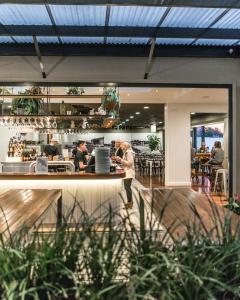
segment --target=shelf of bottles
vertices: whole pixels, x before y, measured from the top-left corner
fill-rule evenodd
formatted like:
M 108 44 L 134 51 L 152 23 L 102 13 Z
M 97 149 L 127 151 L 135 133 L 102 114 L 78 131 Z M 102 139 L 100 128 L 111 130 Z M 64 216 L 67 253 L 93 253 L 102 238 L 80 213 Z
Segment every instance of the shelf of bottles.
M 29 141 L 23 140 L 21 135 L 17 136 L 15 136 L 9 139 L 8 149 L 7 156 L 10 158 L 21 158 L 21 161 L 32 161 L 36 160 L 37 154 L 39 152 L 40 146 L 40 142 L 38 143 L 35 141 Z
M 103 93 L 98 95 L 81 94 L 85 92 L 83 88 L 69 88 L 66 95 L 59 94 L 53 95 L 49 94 L 45 94 L 46 91 L 39 87 L 33 87 L 17 94 L 11 93 L 6 94 L 6 90 L 2 89 L 2 95 L 0 87 L 0 126 L 6 126 L 10 128 L 21 129 L 31 128 L 42 131 L 51 130 L 67 130 L 65 129 L 76 131 L 88 129 L 112 128 L 118 124 L 120 102 L 119 101 L 119 92 L 116 87 L 110 88 L 103 88 Z M 63 100 L 59 101 L 59 99 L 67 99 L 80 98 L 100 98 L 100 103 L 93 105 L 84 104 L 80 101 L 67 103 Z M 50 101 L 55 98 L 57 98 L 59 103 Z M 12 100 L 6 101 L 7 98 Z

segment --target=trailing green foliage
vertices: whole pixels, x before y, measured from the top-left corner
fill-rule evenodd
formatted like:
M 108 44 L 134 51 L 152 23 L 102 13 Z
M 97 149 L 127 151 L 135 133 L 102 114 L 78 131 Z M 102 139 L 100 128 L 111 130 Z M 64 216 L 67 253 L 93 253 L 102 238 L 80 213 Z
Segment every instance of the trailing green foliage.
M 40 87 L 33 87 L 29 89 L 27 89 L 23 92 L 19 93 L 19 98 L 15 98 L 12 100 L 12 104 L 11 113 L 15 115 L 37 115 L 41 113 L 45 113 L 43 111 L 43 99 L 41 98 L 31 98 L 28 96 L 35 95 L 42 95 L 42 91 Z
M 181 239 L 175 239 L 171 234 L 175 221 L 166 231 L 162 231 L 160 225 L 165 212 L 165 208 L 161 211 L 159 219 L 155 219 L 152 206 L 151 212 L 147 214 L 145 208 L 144 199 L 140 196 L 139 207 L 139 224 L 132 224 L 131 211 L 120 216 L 109 207 L 108 214 L 99 220 L 87 215 L 76 203 L 72 210 L 81 209 L 81 219 L 73 228 L 66 225 L 72 216 L 65 216 L 65 223 L 51 233 L 41 233 L 40 228 L 29 236 L 24 229 L 13 237 L 7 242 L 1 241 L 0 254 L 0 291 L 1 299 L 81 299 L 106 300 L 111 299 L 128 300 L 149 299 L 172 300 L 208 300 L 240 299 L 240 248 L 239 227 L 233 233 L 229 216 L 223 222 L 215 210 L 213 213 L 220 226 L 203 232 L 193 225 L 186 224 L 186 235 Z M 196 219 L 200 218 L 196 211 Z

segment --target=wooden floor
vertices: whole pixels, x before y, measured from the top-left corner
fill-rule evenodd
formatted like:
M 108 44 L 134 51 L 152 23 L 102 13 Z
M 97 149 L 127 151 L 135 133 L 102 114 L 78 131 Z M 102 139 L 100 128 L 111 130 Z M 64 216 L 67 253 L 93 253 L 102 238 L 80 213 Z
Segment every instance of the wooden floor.
M 163 187 L 164 185 L 164 178 L 159 176 L 151 176 L 147 175 L 141 176 L 137 173 L 136 174 L 136 178 L 144 187 L 149 188 L 154 188 Z
M 200 193 L 210 195 L 213 199 L 213 201 L 221 202 L 226 199 L 226 197 L 223 193 L 219 193 L 215 194 L 216 193 L 211 192 L 211 185 L 209 179 L 206 178 L 203 185 L 201 180 L 199 180 L 199 183 L 193 182 L 192 187 L 193 190 Z M 136 178 L 144 187 L 149 188 L 157 188 L 164 187 L 164 178 L 159 176 L 148 176 L 150 175 L 140 176 L 137 172 L 136 177 Z
M 194 227 L 201 232 L 205 234 L 209 233 L 214 227 L 214 237 L 217 233 L 217 229 L 221 233 L 222 224 L 226 216 L 230 211 L 223 207 L 222 203 L 218 203 L 214 201 L 206 195 L 197 192 L 190 188 L 156 188 L 154 189 L 143 189 L 141 192 L 145 200 L 148 204 L 152 205 L 155 215 L 161 218 L 161 224 L 170 232 L 173 237 L 183 239 L 186 235 L 186 231 L 188 227 Z M 239 216 L 231 212 L 232 229 L 235 233 L 239 222 Z
M 226 195 L 219 193 L 215 193 L 211 192 L 211 186 L 209 180 L 205 179 L 203 186 L 200 179 L 198 185 L 195 181 L 190 189 L 189 187 L 183 188 L 169 188 L 164 186 L 164 178 L 157 176 L 141 176 L 137 175 L 136 178 L 146 189 L 142 191 L 144 197 L 150 205 L 153 205 L 156 217 L 160 217 L 164 209 L 164 215 L 161 221 L 163 227 L 168 228 L 172 227 L 171 232 L 174 238 L 185 236 L 186 226 L 193 226 L 194 222 L 197 222 L 197 226 L 203 227 L 200 229 L 210 231 L 215 225 L 219 229 L 222 225 L 218 222 L 223 222 L 226 215 L 229 211 L 224 207 L 227 203 Z M 235 231 L 240 218 L 234 214 L 232 215 L 233 223 L 234 232 Z M 196 220 L 196 216 L 193 211 L 194 209 L 199 215 L 200 219 Z M 216 211 L 220 218 L 220 220 L 214 220 Z M 177 224 L 173 225 L 177 220 Z

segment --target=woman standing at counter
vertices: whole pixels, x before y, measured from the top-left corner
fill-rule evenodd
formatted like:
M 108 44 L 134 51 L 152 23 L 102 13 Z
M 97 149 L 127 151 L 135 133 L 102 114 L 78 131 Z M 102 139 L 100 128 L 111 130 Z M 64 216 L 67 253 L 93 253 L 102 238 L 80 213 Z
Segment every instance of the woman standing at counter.
M 133 178 L 135 178 L 135 171 L 134 160 L 135 154 L 131 147 L 131 144 L 127 142 L 123 142 L 121 145 L 121 147 L 123 151 L 123 158 L 117 157 L 116 156 L 116 160 L 122 164 L 124 168 L 125 174 L 126 172 L 126 177 L 124 180 L 124 186 L 126 191 L 127 197 L 127 201 L 126 208 L 128 209 L 132 209 L 133 205 L 132 195 L 132 191 L 131 186 Z

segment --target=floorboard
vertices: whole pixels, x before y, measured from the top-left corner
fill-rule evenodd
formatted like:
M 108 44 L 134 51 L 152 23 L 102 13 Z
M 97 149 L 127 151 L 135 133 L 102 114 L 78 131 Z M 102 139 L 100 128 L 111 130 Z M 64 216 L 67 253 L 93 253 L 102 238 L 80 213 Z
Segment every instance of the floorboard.
M 228 211 L 222 204 L 218 204 L 211 200 L 213 199 L 205 194 L 201 194 L 190 188 L 163 188 L 145 189 L 147 188 L 141 190 L 141 194 L 146 202 L 153 207 L 153 210 L 156 216 L 161 219 L 160 221 L 164 228 L 166 228 L 171 234 L 173 238 L 183 238 L 186 236 L 187 228 L 189 227 L 194 228 L 200 232 L 205 234 L 210 233 L 213 229 L 213 238 L 216 238 L 217 232 L 221 232 L 222 225 L 226 217 L 229 213 L 231 214 L 230 218 L 232 223 L 232 231 L 236 232 L 239 221 L 239 216 Z

